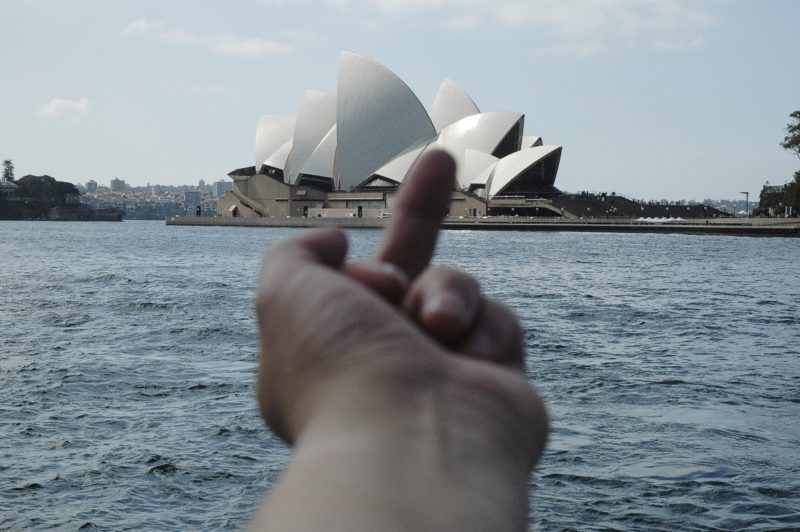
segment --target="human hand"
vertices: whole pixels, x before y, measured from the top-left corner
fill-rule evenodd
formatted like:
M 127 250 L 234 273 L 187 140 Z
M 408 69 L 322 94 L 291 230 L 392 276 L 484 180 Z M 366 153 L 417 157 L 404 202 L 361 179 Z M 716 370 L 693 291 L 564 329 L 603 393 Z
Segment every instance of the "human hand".
M 403 186 L 389 225 L 374 260 L 345 262 L 347 242 L 341 230 L 317 230 L 275 244 L 264 257 L 257 303 L 262 345 L 258 387 L 260 409 L 269 426 L 306 458 L 334 453 L 341 463 L 351 462 L 354 468 L 364 470 L 363 461 L 350 450 L 380 454 L 381 461 L 390 463 L 397 458 L 397 444 L 413 434 L 415 446 L 424 441 L 432 447 L 448 445 L 442 450 L 467 467 L 458 473 L 458 489 L 496 484 L 497 503 L 523 508 L 527 475 L 538 459 L 546 439 L 547 423 L 543 405 L 521 370 L 523 363 L 522 333 L 515 317 L 505 306 L 481 295 L 478 283 L 468 275 L 453 269 L 429 266 L 441 222 L 449 203 L 454 184 L 454 161 L 443 152 L 434 152 L 421 160 Z M 357 484 L 381 487 L 361 479 Z M 425 463 L 419 456 L 412 464 Z

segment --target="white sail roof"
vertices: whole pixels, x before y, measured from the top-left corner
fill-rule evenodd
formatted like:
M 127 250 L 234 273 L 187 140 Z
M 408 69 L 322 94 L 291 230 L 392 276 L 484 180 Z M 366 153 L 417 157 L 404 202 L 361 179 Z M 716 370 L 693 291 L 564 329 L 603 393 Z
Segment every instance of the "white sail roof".
M 334 124 L 323 138 L 302 167 L 298 175 L 303 174 L 329 178 L 333 179 L 334 173 L 334 162 L 336 150 L 337 137 L 336 132 L 337 127 Z
M 282 170 L 285 169 L 286 162 L 292 149 L 293 141 L 291 138 L 263 161 L 265 165 Z M 285 174 L 284 179 L 285 181 Z
M 445 79 L 440 86 L 433 105 L 431 109 L 430 117 L 437 132 L 465 117 L 481 113 L 471 98 L 463 88 L 449 79 Z
M 480 194 L 484 197 L 488 196 L 487 188 L 487 184 L 495 167 L 496 163 L 495 164 L 487 168 L 477 176 L 471 181 L 470 185 L 474 185 L 480 189 Z
M 468 174 L 465 162 L 466 150 L 476 150 L 488 154 L 492 154 L 504 138 L 516 127 L 521 132 L 524 115 L 520 113 L 506 112 L 489 112 L 466 117 L 452 124 L 441 131 L 437 140 L 437 146 L 450 152 L 456 160 L 456 176 L 458 184 L 462 188 L 467 186 L 470 180 L 476 176 Z M 519 149 L 519 143 L 514 148 Z
M 423 144 L 396 157 L 380 168 L 374 173 L 397 183 L 401 183 L 405 178 L 427 146 L 427 144 Z
M 295 184 L 299 173 L 309 158 L 336 121 L 336 96 L 325 92 L 313 90 L 307 90 L 304 95 L 303 101 L 299 110 L 294 131 L 294 143 L 284 171 L 285 181 L 290 184 Z
M 515 183 L 508 193 L 531 195 L 551 193 L 560 159 L 560 148 L 557 156 L 539 150 L 546 148 L 540 136 L 523 136 L 524 114 L 511 112 L 481 112 L 462 87 L 447 79 L 441 84 L 429 116 L 409 87 L 388 69 L 371 59 L 346 51 L 341 58 L 337 96 L 314 90 L 306 91 L 297 117 L 268 115 L 260 117 L 256 138 L 256 164 L 259 171 L 264 163 L 283 170 L 285 183 L 299 184 L 301 175 L 309 176 L 305 183 L 323 183 L 317 178 L 330 179 L 335 190 L 347 190 L 368 186 L 385 187 L 402 182 L 422 154 L 434 149 L 442 149 L 450 153 L 456 161 L 457 188 L 490 196 L 502 193 L 511 183 Z M 539 159 L 552 156 L 541 165 L 533 167 Z
M 523 136 L 522 142 L 521 144 L 521 148 L 527 148 L 539 146 L 542 146 L 543 144 L 542 138 L 534 135 L 535 136 Z
M 502 191 L 528 169 L 552 154 L 561 150 L 561 146 L 538 146 L 531 148 L 523 149 L 517 152 L 511 154 L 499 160 L 495 166 L 493 171 L 487 182 L 487 197 L 491 198 Z
M 498 158 L 486 153 L 476 150 L 469 149 L 465 151 L 464 164 L 464 172 L 466 176 L 475 176 L 467 182 L 467 185 L 485 185 L 490 173 L 485 170 L 491 170 L 498 161 Z
M 430 118 L 419 100 L 403 81 L 385 67 L 373 60 L 353 53 L 344 52 L 341 59 L 337 95 L 337 149 L 334 172 L 340 189 L 349 189 L 371 176 L 377 169 L 408 148 L 434 138 L 436 133 Z
M 263 115 L 259 119 L 256 135 L 255 144 L 255 162 L 256 172 L 258 172 L 265 160 L 278 150 L 282 146 L 291 139 L 294 132 L 296 120 L 294 116 Z

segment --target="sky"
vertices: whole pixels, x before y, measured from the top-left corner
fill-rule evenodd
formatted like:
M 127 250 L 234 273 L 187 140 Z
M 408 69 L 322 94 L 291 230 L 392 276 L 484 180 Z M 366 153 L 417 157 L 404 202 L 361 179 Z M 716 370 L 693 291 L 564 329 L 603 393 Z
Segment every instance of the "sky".
M 800 0 L 5 0 L 0 2 L 0 159 L 13 159 L 17 176 L 46 174 L 78 184 L 92 179 L 106 185 L 114 176 L 133 185 L 157 184 L 176 185 L 218 181 L 235 168 L 254 164 L 254 136 L 260 114 L 296 114 L 306 88 L 335 92 L 340 54 L 344 49 L 374 58 L 401 77 L 429 110 L 442 79 L 449 78 L 465 88 L 482 111 L 512 111 L 525 113 L 525 135 L 540 135 L 545 143 L 564 146 L 556 187 L 566 191 L 611 191 L 638 199 L 706 199 L 741 198 L 741 191 L 756 196 L 764 183 L 779 184 L 790 180 L 800 161 L 779 147 L 791 112 L 800 109 Z

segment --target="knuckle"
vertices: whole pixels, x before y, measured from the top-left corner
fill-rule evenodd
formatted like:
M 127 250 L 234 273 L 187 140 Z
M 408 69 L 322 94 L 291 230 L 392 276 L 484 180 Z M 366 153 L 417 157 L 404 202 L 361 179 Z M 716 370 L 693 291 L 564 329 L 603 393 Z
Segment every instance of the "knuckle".
M 474 277 L 463 271 L 452 267 L 444 266 L 436 266 L 430 268 L 425 272 L 430 278 L 431 284 L 445 287 L 480 292 L 480 286 L 478 282 Z

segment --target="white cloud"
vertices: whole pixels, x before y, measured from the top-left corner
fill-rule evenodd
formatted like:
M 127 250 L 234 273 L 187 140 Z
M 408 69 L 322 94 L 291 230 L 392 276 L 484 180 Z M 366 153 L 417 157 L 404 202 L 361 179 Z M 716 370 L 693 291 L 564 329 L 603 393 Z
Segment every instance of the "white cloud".
M 148 32 L 159 30 L 163 27 L 163 23 L 159 21 L 153 21 L 143 18 L 139 18 L 128 24 L 122 31 L 125 34 L 147 33 Z
M 40 109 L 35 112 L 35 115 L 47 119 L 56 119 L 72 115 L 87 115 L 90 110 L 88 98 L 82 98 L 78 100 L 73 100 L 58 98 L 53 98 Z
M 710 12 L 694 7 L 697 3 L 690 0 L 361 0 L 385 13 L 393 13 L 425 10 L 430 11 L 459 9 L 487 18 L 494 18 L 506 25 L 515 26 L 527 25 L 548 26 L 558 33 L 574 35 L 589 32 L 625 27 L 629 30 L 674 28 L 681 25 L 702 26 L 707 27 L 714 24 L 717 18 Z
M 703 3 L 693 0 L 348 0 L 302 0 L 304 6 L 312 5 L 334 8 L 338 5 L 362 5 L 370 18 L 369 9 L 387 18 L 407 17 L 411 21 L 429 18 L 434 23 L 453 30 L 471 29 L 479 25 L 495 24 L 503 27 L 532 29 L 564 48 L 584 49 L 586 54 L 590 49 L 570 43 L 600 42 L 606 50 L 616 43 L 651 45 L 655 49 L 665 50 L 670 48 L 653 45 L 657 41 L 662 43 L 686 41 L 691 44 L 693 35 L 701 35 L 719 22 L 719 18 L 713 10 L 723 9 L 723 2 Z M 261 0 L 265 2 L 286 4 L 286 0 Z M 454 11 L 460 15 L 451 16 Z
M 294 50 L 290 44 L 272 41 L 256 37 L 252 38 L 244 38 L 235 33 L 199 34 L 177 27 L 167 27 L 163 22 L 140 18 L 129 23 L 121 32 L 127 35 L 140 35 L 159 42 L 174 44 L 201 46 L 218 53 L 253 57 L 286 54 L 290 53 Z

